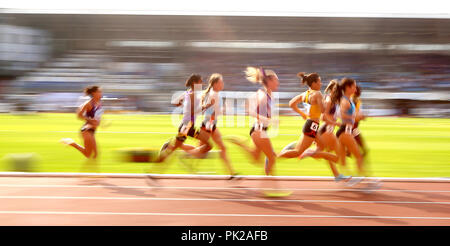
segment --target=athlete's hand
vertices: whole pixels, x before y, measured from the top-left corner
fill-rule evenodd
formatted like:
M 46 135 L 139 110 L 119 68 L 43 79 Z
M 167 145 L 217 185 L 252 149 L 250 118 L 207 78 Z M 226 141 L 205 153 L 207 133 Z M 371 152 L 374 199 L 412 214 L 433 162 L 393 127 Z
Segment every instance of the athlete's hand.
M 279 125 L 279 119 L 277 118 L 272 118 L 270 121 L 272 125 Z

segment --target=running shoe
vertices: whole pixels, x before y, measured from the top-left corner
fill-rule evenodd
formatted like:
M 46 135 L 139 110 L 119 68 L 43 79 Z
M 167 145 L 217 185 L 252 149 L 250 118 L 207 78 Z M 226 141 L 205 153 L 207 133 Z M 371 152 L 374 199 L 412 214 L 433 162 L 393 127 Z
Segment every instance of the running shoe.
M 160 162 L 164 161 L 167 156 L 166 151 L 170 144 L 170 141 L 172 140 L 169 140 L 163 144 L 159 152 L 159 156 L 157 158 L 156 162 Z
M 240 174 L 238 173 L 234 173 L 233 175 L 229 175 L 231 176 L 227 179 L 230 181 L 236 181 L 242 179 L 242 177 L 238 175 Z
M 375 191 L 376 190 L 377 190 L 382 187 L 382 185 L 381 181 L 377 180 L 371 180 L 373 181 L 369 181 L 366 188 L 363 191 L 366 193 L 371 193 Z
M 353 177 L 353 178 L 349 180 L 344 184 L 348 187 L 352 187 L 358 184 L 364 180 L 364 177 Z
M 62 138 L 59 142 L 66 145 L 70 145 L 76 142 L 72 139 L 70 138 Z
M 353 176 L 345 176 L 341 174 L 340 174 L 336 177 L 335 178 L 335 182 L 346 181 L 348 182 L 352 177 Z
M 309 149 L 304 152 L 298 157 L 300 160 L 305 158 L 308 157 L 309 157 L 316 153 L 316 150 L 312 149 Z
M 295 142 L 292 142 L 283 148 L 282 151 L 291 150 L 295 149 L 296 144 L 297 146 L 297 141 L 293 141 Z
M 151 174 L 150 174 L 144 170 L 145 174 L 146 172 L 145 179 L 146 183 L 150 186 L 154 186 L 159 187 L 160 185 L 158 181 L 154 178 L 153 178 Z
M 265 197 L 275 198 L 278 197 L 285 197 L 289 196 L 294 192 L 290 191 L 274 190 L 264 190 L 263 193 Z

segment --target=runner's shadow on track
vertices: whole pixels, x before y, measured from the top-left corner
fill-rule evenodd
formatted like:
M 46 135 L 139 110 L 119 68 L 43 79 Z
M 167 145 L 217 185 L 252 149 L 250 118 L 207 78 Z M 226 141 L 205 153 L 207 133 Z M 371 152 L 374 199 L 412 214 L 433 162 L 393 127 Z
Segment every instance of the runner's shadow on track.
M 440 204 L 420 204 L 420 202 L 435 202 L 429 200 L 411 197 L 399 196 L 398 194 L 394 195 L 389 195 L 375 191 L 374 193 L 368 194 L 358 191 L 354 191 L 350 193 L 346 192 L 341 194 L 337 193 L 332 193 L 325 195 L 331 197 L 340 198 L 344 200 L 352 200 L 375 201 L 390 201 L 397 202 L 395 201 L 402 202 L 419 202 L 417 203 L 385 203 L 383 204 L 395 206 L 405 207 L 422 211 L 426 211 L 435 213 L 439 213 L 444 211 L 448 211 L 448 205 Z M 323 196 L 323 194 L 319 195 L 312 195 L 315 196 Z
M 147 197 L 154 197 L 155 195 L 145 192 L 145 190 L 141 189 L 127 188 L 123 188 L 110 183 L 106 182 L 102 180 L 98 180 L 94 183 L 90 183 L 93 185 L 98 185 L 105 186 L 106 189 L 111 190 L 115 193 L 122 194 L 138 196 Z
M 202 191 L 201 193 L 192 191 L 186 191 L 182 193 L 184 194 L 189 193 L 193 193 L 202 198 L 211 199 L 251 199 L 260 200 L 264 199 L 257 190 L 244 190 L 244 192 L 235 191 L 231 190 L 215 190 L 213 191 Z M 265 209 L 282 211 L 285 212 L 298 213 L 299 211 L 295 209 L 286 208 L 288 203 L 284 202 L 271 201 L 271 199 L 265 199 L 268 201 L 252 201 L 228 200 L 224 200 L 224 202 L 229 202 L 247 206 L 251 206 Z
M 426 211 L 432 213 L 441 213 L 447 211 L 449 211 L 449 206 L 446 204 L 437 204 L 439 203 L 432 204 L 432 202 L 437 202 L 437 201 L 422 199 L 408 197 L 404 197 L 396 195 L 397 196 L 391 196 L 383 194 L 377 194 L 379 195 L 375 198 L 380 199 L 394 201 L 396 201 L 419 202 L 417 203 L 393 203 L 389 205 L 409 208 L 414 209 L 421 211 Z M 420 202 L 431 202 L 429 203 L 421 204 Z
M 352 209 L 344 208 L 335 208 L 331 206 L 325 206 L 310 202 L 288 202 L 276 201 L 279 200 L 302 200 L 291 197 L 283 198 L 265 198 L 256 190 L 245 190 L 244 192 L 224 190 L 213 191 L 203 191 L 200 193 L 202 198 L 219 199 L 254 199 L 258 200 L 263 199 L 268 200 L 263 202 L 240 201 L 226 200 L 223 202 L 230 202 L 242 205 L 255 207 L 272 210 L 294 213 L 305 212 L 304 210 L 317 211 L 330 213 L 337 216 L 350 216 L 373 217 L 378 215 L 361 212 Z M 384 218 L 376 218 L 375 220 L 379 221 L 385 224 L 400 225 L 408 225 L 406 222 L 399 220 Z M 351 218 L 355 219 L 367 221 L 369 218 Z M 193 193 L 199 196 L 199 192 L 188 191 L 188 193 Z
M 400 193 L 415 195 L 419 194 L 424 197 L 426 197 L 430 199 L 435 199 L 450 200 L 450 193 L 447 192 L 446 194 L 441 194 L 438 192 L 414 192 L 400 189 L 392 188 L 388 188 L 391 190 L 395 190 L 399 192 Z
M 354 216 L 369 217 L 374 217 L 379 215 L 367 213 L 357 211 L 352 209 L 344 208 L 336 208 L 327 206 L 323 206 L 315 203 L 310 203 L 306 202 L 304 203 L 298 203 L 304 208 L 310 210 L 332 213 L 337 216 Z M 392 219 L 384 218 L 376 218 L 375 220 L 379 221 L 386 224 L 405 225 L 409 224 L 405 222 L 404 221 Z M 351 218 L 351 219 L 368 221 L 368 218 L 360 218 L 354 217 L 356 218 Z M 373 220 L 372 218 L 370 219 Z

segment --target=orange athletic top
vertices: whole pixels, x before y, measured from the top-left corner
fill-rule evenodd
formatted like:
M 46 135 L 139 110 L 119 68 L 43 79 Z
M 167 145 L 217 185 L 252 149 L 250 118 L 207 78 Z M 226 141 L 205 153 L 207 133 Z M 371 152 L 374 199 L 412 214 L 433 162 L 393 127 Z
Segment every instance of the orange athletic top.
M 311 119 L 311 118 L 316 119 L 320 118 L 321 114 L 321 112 L 318 104 L 316 104 L 312 105 L 309 101 L 309 95 L 316 90 L 308 90 L 305 95 L 304 100 L 303 102 L 309 104 L 310 106 L 310 108 L 308 118 Z

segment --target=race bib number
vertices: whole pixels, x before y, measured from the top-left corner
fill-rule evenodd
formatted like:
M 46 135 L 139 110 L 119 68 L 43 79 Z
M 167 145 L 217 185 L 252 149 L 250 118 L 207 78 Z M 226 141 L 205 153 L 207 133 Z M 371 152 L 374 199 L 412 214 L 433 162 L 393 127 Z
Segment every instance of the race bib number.
M 256 131 L 260 131 L 263 130 L 264 126 L 263 127 L 263 123 L 256 123 L 254 127 L 254 128 Z
M 334 129 L 334 126 L 330 125 L 327 125 L 326 130 L 327 132 L 332 133 L 333 133 Z
M 356 129 L 353 129 L 352 134 L 355 138 L 357 136 L 361 133 L 360 132 L 358 128 L 354 128 Z
M 209 122 L 206 122 L 205 126 L 206 130 L 211 131 L 212 131 L 213 127 L 214 127 L 214 123 L 211 121 L 207 121 Z
M 314 131 L 317 131 L 319 126 L 316 122 L 312 122 L 310 129 Z
M 346 125 L 345 132 L 345 133 L 350 134 L 352 134 L 352 125 Z

